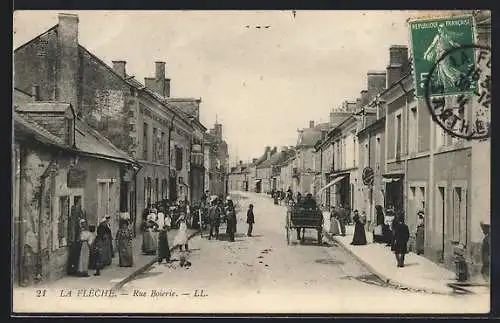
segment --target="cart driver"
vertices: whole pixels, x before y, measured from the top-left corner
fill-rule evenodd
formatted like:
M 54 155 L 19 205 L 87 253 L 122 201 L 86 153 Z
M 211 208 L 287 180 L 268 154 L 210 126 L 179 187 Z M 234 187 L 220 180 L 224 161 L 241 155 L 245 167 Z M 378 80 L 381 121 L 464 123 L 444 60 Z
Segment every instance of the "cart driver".
M 311 193 L 308 193 L 306 196 L 306 197 L 302 204 L 304 208 L 315 209 L 317 208 L 317 204 L 314 198 L 313 198 Z

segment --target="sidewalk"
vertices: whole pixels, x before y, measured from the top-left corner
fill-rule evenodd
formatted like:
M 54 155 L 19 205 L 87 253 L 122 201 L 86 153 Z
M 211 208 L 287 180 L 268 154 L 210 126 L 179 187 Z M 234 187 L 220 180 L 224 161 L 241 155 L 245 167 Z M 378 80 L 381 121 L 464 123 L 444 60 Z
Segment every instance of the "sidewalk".
M 443 294 L 449 294 L 454 291 L 446 284 L 456 282 L 455 277 L 455 273 L 445 268 L 438 265 L 424 257 L 411 252 L 405 255 L 405 268 L 398 268 L 396 265 L 396 260 L 393 252 L 384 244 L 372 243 L 372 234 L 366 231 L 366 236 L 368 244 L 364 246 L 355 246 L 351 245 L 354 231 L 354 226 L 346 226 L 346 236 L 331 236 L 329 233 L 330 222 L 329 215 L 326 211 L 324 214 L 324 225 L 325 236 L 337 242 L 362 263 L 374 274 L 386 282 L 400 287 L 432 293 Z M 474 288 L 474 292 L 483 293 L 489 293 L 489 289 L 485 287 Z
M 156 260 L 157 255 L 143 255 L 141 250 L 142 242 L 142 235 L 138 235 L 133 242 L 133 267 L 119 267 L 119 256 L 116 252 L 111 265 L 106 267 L 102 270 L 100 276 L 94 276 L 94 270 L 89 270 L 90 277 L 82 277 L 66 276 L 58 280 L 26 287 L 15 287 L 14 289 L 19 291 L 32 288 L 41 289 L 45 288 L 50 290 L 87 288 L 94 287 L 98 287 L 102 289 L 114 289 L 119 288 L 139 274 L 143 272 L 153 264 Z M 172 251 L 172 245 L 178 230 L 173 229 L 168 232 L 169 245 Z M 198 233 L 198 230 L 188 229 L 188 237 L 191 238 Z

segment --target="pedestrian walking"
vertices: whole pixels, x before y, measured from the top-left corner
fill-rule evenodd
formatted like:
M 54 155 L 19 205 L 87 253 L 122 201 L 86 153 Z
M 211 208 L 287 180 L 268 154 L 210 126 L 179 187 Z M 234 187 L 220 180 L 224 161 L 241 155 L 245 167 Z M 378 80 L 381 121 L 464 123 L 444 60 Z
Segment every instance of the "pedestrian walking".
M 424 254 L 424 238 L 425 234 L 424 219 L 424 211 L 420 210 L 417 214 L 418 217 L 415 238 L 415 247 L 417 255 Z
M 480 222 L 481 228 L 484 235 L 481 248 L 481 255 L 482 261 L 481 274 L 484 280 L 488 282 L 490 281 L 490 256 L 491 258 L 490 249 L 490 225 L 483 222 Z
M 252 235 L 253 225 L 255 222 L 253 210 L 253 204 L 250 204 L 247 213 L 247 221 L 248 227 L 247 236 L 251 237 Z
M 405 254 L 407 253 L 407 245 L 409 238 L 409 230 L 408 226 L 404 223 L 404 215 L 399 215 L 396 220 L 393 228 L 394 232 L 394 251 L 396 258 L 398 267 L 404 267 Z
M 118 251 L 119 259 L 119 267 L 133 267 L 133 235 L 132 231 L 129 226 L 129 220 L 122 219 L 119 224 L 119 228 L 116 235 L 116 243 Z
M 186 251 L 188 251 L 189 250 L 188 245 L 188 241 L 187 226 L 186 221 L 185 214 L 181 214 L 178 219 L 179 227 L 176 237 L 174 239 L 174 248 L 179 247 L 179 250 L 182 251 L 183 245 Z
M 367 243 L 364 226 L 364 224 L 361 220 L 357 209 L 354 212 L 353 220 L 355 224 L 355 228 L 353 238 L 351 245 L 366 245 Z
M 85 219 L 80 219 L 80 227 L 81 231 L 80 236 L 81 247 L 78 262 L 78 266 L 76 275 L 80 277 L 87 277 L 89 276 L 88 272 L 90 252 L 90 245 L 93 241 L 93 237 L 92 233 L 88 230 L 88 226 Z
M 170 260 L 171 255 L 168 240 L 168 228 L 165 224 L 161 229 L 158 236 L 158 262 L 160 265 L 164 259 L 167 263 L 171 261 Z

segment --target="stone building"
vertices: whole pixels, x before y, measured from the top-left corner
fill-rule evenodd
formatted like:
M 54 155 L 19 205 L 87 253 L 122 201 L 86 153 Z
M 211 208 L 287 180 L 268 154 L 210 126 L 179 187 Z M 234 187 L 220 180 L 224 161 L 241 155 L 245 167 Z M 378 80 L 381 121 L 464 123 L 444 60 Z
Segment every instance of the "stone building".
M 228 176 L 229 188 L 230 191 L 249 191 L 249 168 L 248 170 L 249 164 L 247 163 L 243 163 L 243 161 L 239 161 L 238 165 L 231 168 L 231 171 Z
M 31 95 L 15 89 L 13 113 L 14 128 L 13 167 L 13 228 L 12 275 L 15 283 L 24 286 L 38 282 L 54 280 L 65 275 L 67 267 L 69 233 L 75 224 L 71 219 L 71 214 L 75 205 L 80 202 L 89 225 L 97 225 L 99 220 L 107 214 L 112 215 L 111 227 L 113 236 L 117 229 L 118 213 L 126 211 L 127 183 L 133 181 L 133 175 L 140 167 L 137 162 L 79 119 L 70 103 L 40 101 L 35 86 Z
M 228 192 L 229 157 L 228 152 L 228 147 L 226 142 L 223 138 L 222 124 L 216 122 L 213 128 L 209 130 L 209 132 L 204 134 L 205 156 L 205 161 L 204 165 L 205 171 L 205 190 L 209 191 L 210 195 L 219 195 L 226 196 Z
M 60 14 L 58 24 L 14 51 L 14 85 L 21 90 L 29 93 L 34 85 L 38 86 L 38 95 L 41 100 L 49 100 L 70 103 L 81 121 L 100 133 L 117 147 L 140 161 L 142 167 L 134 177 L 135 181 L 124 184 L 128 194 L 121 196 L 126 200 L 121 211 L 129 212 L 135 224 L 133 228 L 139 228 L 141 221 L 136 218 L 148 204 L 168 198 L 172 200 L 190 197 L 190 181 L 197 183 L 202 181 L 190 178 L 191 168 L 191 149 L 196 131 L 205 131 L 197 119 L 189 114 L 199 108 L 199 99 L 186 99 L 193 108 L 186 108 L 184 103 L 170 99 L 170 79 L 165 77 L 165 62 L 155 62 L 155 77 L 145 79 L 144 85 L 126 73 L 126 61 L 113 61 L 112 68 L 78 43 L 78 16 L 70 14 Z M 191 174 L 200 174 L 196 171 Z

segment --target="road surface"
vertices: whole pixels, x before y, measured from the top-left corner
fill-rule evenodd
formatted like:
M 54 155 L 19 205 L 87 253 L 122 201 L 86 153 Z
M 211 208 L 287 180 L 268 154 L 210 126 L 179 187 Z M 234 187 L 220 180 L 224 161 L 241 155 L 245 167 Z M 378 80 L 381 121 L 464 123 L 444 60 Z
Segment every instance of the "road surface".
M 133 301 L 125 310 L 133 312 L 178 313 L 447 313 L 488 312 L 489 303 L 474 296 L 446 296 L 412 292 L 386 286 L 339 246 L 330 241 L 318 246 L 315 241 L 317 235 L 315 231 L 306 232 L 306 241 L 302 244 L 297 243 L 294 232 L 292 245 L 287 245 L 284 227 L 284 207 L 274 205 L 269 197 L 250 193 L 232 193 L 239 206 L 236 242 L 210 240 L 199 236 L 190 241 L 191 252 L 188 257 L 192 265 L 187 268 L 179 267 L 179 254 L 174 252 L 172 264 L 155 264 L 151 269 L 124 286 L 121 293 Z M 255 216 L 254 236 L 246 237 L 246 210 L 249 203 L 253 203 Z

